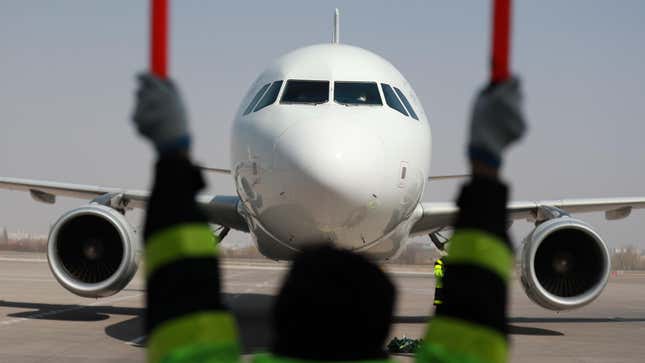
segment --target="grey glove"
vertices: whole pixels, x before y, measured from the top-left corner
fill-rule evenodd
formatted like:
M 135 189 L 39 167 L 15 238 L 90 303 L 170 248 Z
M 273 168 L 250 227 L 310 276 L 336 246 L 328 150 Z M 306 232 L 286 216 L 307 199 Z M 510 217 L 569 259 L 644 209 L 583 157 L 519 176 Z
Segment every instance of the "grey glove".
M 520 81 L 514 77 L 504 82 L 490 86 L 480 92 L 475 102 L 472 114 L 469 145 L 469 153 L 470 159 L 480 161 L 496 168 L 500 166 L 503 152 L 508 146 L 522 137 L 526 129 L 525 119 L 522 107 L 522 95 L 520 89 Z
M 187 150 L 190 145 L 190 137 L 185 109 L 179 93 L 172 81 L 161 79 L 149 73 L 145 73 L 137 76 L 140 84 L 137 94 L 137 102 L 133 116 L 133 120 L 140 134 L 153 143 L 157 150 L 161 153 Z

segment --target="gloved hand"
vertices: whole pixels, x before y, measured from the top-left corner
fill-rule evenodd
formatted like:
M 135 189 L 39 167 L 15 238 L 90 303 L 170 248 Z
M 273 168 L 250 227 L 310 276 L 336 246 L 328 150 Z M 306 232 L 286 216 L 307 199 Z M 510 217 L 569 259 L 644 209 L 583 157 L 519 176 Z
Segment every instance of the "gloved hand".
M 140 134 L 150 141 L 155 147 L 159 153 L 182 151 L 187 151 L 190 145 L 190 137 L 185 109 L 179 93 L 172 81 L 159 78 L 149 73 L 145 73 L 138 76 L 139 84 L 139 89 L 137 93 L 137 102 L 133 116 L 133 120 Z
M 522 106 L 522 95 L 520 89 L 520 81 L 513 77 L 504 82 L 489 86 L 480 92 L 475 102 L 472 114 L 469 145 L 469 156 L 471 160 L 483 163 L 490 167 L 497 168 L 501 165 L 503 151 L 511 144 L 521 138 L 525 132 L 526 126 Z

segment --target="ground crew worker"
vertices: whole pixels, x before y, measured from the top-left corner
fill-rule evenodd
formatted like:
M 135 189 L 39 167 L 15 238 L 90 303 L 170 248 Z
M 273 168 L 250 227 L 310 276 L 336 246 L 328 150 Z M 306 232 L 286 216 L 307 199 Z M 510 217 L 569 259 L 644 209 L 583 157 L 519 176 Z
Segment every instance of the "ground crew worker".
M 153 143 L 159 155 L 155 168 L 155 181 L 148 205 L 144 232 L 147 291 L 146 331 L 148 335 L 148 361 L 171 363 L 198 362 L 238 362 L 240 350 L 235 321 L 222 302 L 217 253 L 213 246 L 213 235 L 195 201 L 195 195 L 204 185 L 200 171 L 190 162 L 189 149 L 191 140 L 183 104 L 173 82 L 144 74 L 141 78 L 134 120 L 139 132 Z M 512 248 L 506 232 L 506 211 L 507 187 L 497 179 L 503 150 L 522 135 L 524 128 L 518 82 L 513 79 L 482 91 L 475 104 L 471 126 L 469 149 L 473 178 L 462 190 L 458 203 L 460 209 L 446 262 L 450 268 L 443 285 L 445 300 L 438 308 L 417 356 L 417 362 L 503 362 L 507 361 L 506 299 L 507 285 L 512 266 Z M 388 361 L 383 349 L 392 318 L 395 290 L 390 281 L 378 267 L 359 255 L 328 246 L 321 246 L 306 251 L 296 258 L 277 299 L 274 311 L 274 339 L 270 354 L 255 357 L 256 363 L 293 363 L 331 361 Z
M 513 265 L 513 249 L 506 229 L 508 187 L 498 179 L 504 150 L 524 134 L 525 127 L 519 81 L 512 78 L 502 83 L 490 85 L 480 92 L 475 102 L 472 114 L 468 151 L 473 177 L 462 189 L 457 201 L 459 211 L 445 261 L 447 270 L 443 283 L 444 302 L 437 306 L 435 316 L 429 326 L 423 344 L 417 354 L 417 362 L 506 362 L 508 358 L 507 323 L 507 288 Z
M 445 266 L 443 260 L 440 258 L 435 261 L 434 266 L 435 287 L 434 304 L 436 306 L 442 304 L 444 299 L 443 290 L 443 279 L 445 272 Z

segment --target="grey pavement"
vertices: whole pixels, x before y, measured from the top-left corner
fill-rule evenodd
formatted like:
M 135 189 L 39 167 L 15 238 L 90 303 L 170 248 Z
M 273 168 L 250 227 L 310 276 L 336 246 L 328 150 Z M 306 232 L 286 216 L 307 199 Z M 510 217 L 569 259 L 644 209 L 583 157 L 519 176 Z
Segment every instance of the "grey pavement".
M 0 251 L 0 362 L 143 362 L 145 357 L 145 337 L 142 327 L 143 299 L 144 295 L 142 277 L 138 274 L 125 290 L 109 298 L 96 300 L 77 297 L 58 285 L 50 272 L 43 254 Z M 513 362 L 645 362 L 645 274 L 626 273 L 612 278 L 601 298 L 588 306 L 571 312 L 557 313 L 540 308 L 530 302 L 517 283 L 513 283 L 510 326 Z M 270 343 L 270 331 L 267 316 L 287 265 L 270 262 L 226 261 L 224 265 L 224 288 L 229 306 L 233 307 L 240 323 L 244 348 L 247 353 L 263 350 Z M 398 266 L 388 268 L 399 289 L 399 299 L 392 336 L 421 337 L 431 314 L 430 304 L 434 288 L 431 269 Z M 413 358 L 397 355 L 396 360 L 408 362 Z

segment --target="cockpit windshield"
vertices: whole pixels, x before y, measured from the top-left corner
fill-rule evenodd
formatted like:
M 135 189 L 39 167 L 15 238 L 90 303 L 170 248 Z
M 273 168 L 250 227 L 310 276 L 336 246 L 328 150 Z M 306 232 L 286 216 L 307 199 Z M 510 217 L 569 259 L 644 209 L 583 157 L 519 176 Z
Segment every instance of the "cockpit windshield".
M 329 81 L 297 80 L 288 80 L 287 82 L 281 99 L 281 103 L 312 104 L 319 104 L 328 102 L 329 98 Z
M 415 112 L 408 100 L 405 96 L 403 92 L 398 88 L 394 87 L 394 89 L 398 96 L 405 106 L 410 116 L 416 120 L 418 120 L 418 117 Z
M 408 116 L 408 114 L 402 103 L 399 100 L 395 93 L 392 89 L 390 85 L 383 83 L 381 85 L 386 102 L 390 107 L 396 110 L 406 116 Z
M 334 83 L 334 101 L 341 104 L 348 105 L 382 105 L 382 101 L 378 89 L 377 83 L 373 82 L 343 82 L 339 81 Z
M 243 114 L 244 115 L 246 115 L 253 111 L 254 106 L 255 106 L 258 101 L 264 94 L 267 89 L 270 85 L 270 83 L 269 83 L 267 84 L 266 84 L 261 88 L 260 89 L 253 98 L 245 110 Z

